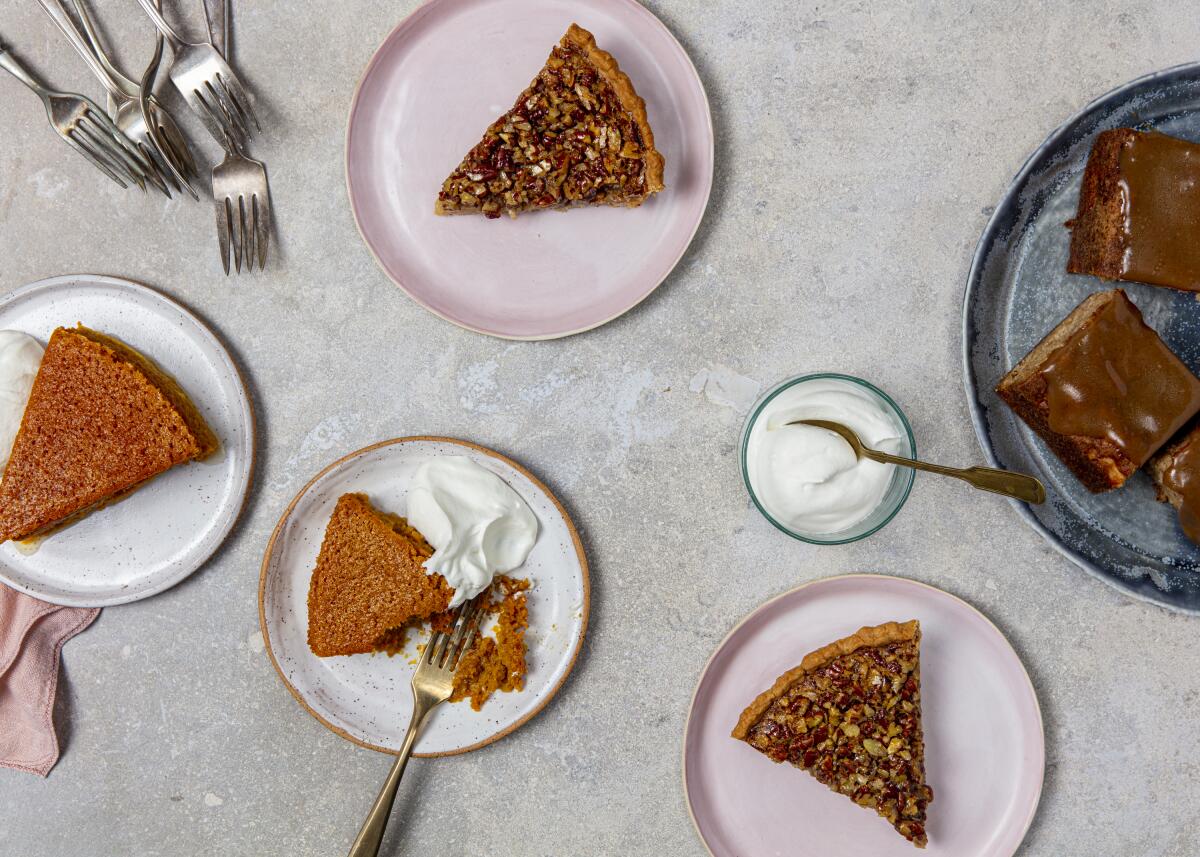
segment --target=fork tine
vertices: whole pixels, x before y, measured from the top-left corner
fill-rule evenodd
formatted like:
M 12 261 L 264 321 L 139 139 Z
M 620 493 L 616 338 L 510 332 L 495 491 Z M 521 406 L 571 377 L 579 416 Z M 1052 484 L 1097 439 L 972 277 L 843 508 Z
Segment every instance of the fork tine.
M 75 132 L 70 132 L 61 135 L 65 142 L 87 159 L 95 166 L 120 186 L 121 188 L 125 189 L 129 186 L 113 171 L 100 160 L 92 154 L 82 145 L 71 136 Z
M 162 138 L 169 148 L 179 170 L 190 178 L 196 175 L 196 166 L 189 147 L 186 141 L 170 116 L 164 109 L 159 107 L 166 119 L 161 119 L 156 115 L 156 124 Z
M 230 222 L 231 216 L 229 199 L 225 198 L 216 200 L 216 215 L 219 245 L 221 258 L 226 276 L 230 273 L 229 253 L 230 249 Z
M 157 146 L 174 180 L 177 187 L 188 192 L 194 200 L 199 201 L 199 196 L 191 183 L 196 177 L 194 165 L 189 156 L 186 161 L 181 158 L 175 143 L 172 139 L 172 135 L 167 133 L 165 126 L 159 125 L 156 129 L 152 129 L 151 137 Z M 190 170 L 187 164 L 191 164 Z
M 237 266 L 238 274 L 242 273 L 242 267 L 244 262 L 248 273 L 250 266 L 249 254 L 251 249 L 249 245 L 248 235 L 247 198 L 239 193 L 237 201 L 238 217 L 237 224 L 238 228 L 236 248 L 237 254 Z
M 185 100 L 191 108 L 199 117 L 212 136 L 219 141 L 230 129 L 226 128 L 221 116 L 205 99 L 201 90 L 193 89 L 184 93 Z
M 124 172 L 144 191 L 145 187 L 145 174 L 125 152 L 106 133 L 94 129 L 94 123 L 89 123 L 86 114 L 77 121 L 75 129 L 80 135 L 90 141 L 95 149 L 103 153 L 107 160 L 121 167 Z
M 152 146 L 138 141 L 138 147 L 144 158 L 154 166 L 154 175 L 152 179 L 157 187 L 169 198 L 173 198 L 172 187 L 179 191 L 183 190 L 177 186 L 175 179 L 162 161 L 162 156 Z
M 249 127 L 247 120 L 253 122 L 255 129 L 261 132 L 261 127 L 249 103 L 246 93 L 236 78 L 227 78 L 222 75 L 217 75 L 217 81 L 220 86 L 220 91 L 226 102 L 232 107 L 232 112 L 236 113 L 238 120 L 246 130 L 249 138 Z
M 152 168 L 150 164 L 142 162 L 142 156 L 136 146 L 102 111 L 94 110 L 89 107 L 79 121 L 89 120 L 95 123 L 98 127 L 112 138 L 118 148 L 144 172 L 150 172 Z
M 105 164 L 110 170 L 118 175 L 122 180 L 140 187 L 144 190 L 144 186 L 138 177 L 129 171 L 123 161 L 115 157 L 111 150 L 100 140 L 95 137 L 87 128 L 78 125 L 69 132 L 77 143 L 84 148 L 97 160 Z
M 219 74 L 214 81 L 205 82 L 205 98 L 215 106 L 214 112 L 217 112 L 222 121 L 223 126 L 227 128 L 230 135 L 235 137 L 243 145 L 250 135 L 241 115 L 235 107 L 229 103 L 225 95 Z
M 256 195 L 250 193 L 245 199 L 247 218 L 246 245 L 244 249 L 244 254 L 246 265 L 246 273 L 252 273 L 257 258 L 258 250 L 257 246 L 258 232 L 258 209 Z
M 468 645 L 477 630 L 477 622 L 482 599 L 478 597 L 464 605 L 456 623 L 449 646 L 447 662 L 447 668 L 454 668 L 463 649 Z
M 448 645 L 451 635 L 447 633 L 441 633 L 436 645 L 431 659 L 433 666 L 439 669 L 443 668 L 443 664 L 446 654 Z M 432 647 L 433 641 L 431 636 L 430 644 Z
M 257 243 L 259 258 L 259 271 L 264 270 L 266 261 L 270 236 L 270 206 L 269 192 L 260 198 L 256 193 L 254 197 L 255 205 L 259 208 Z

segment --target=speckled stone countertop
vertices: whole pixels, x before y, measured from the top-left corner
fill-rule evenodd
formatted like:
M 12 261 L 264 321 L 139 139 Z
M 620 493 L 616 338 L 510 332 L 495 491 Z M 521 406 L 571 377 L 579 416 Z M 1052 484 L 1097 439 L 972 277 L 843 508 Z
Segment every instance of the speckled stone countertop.
M 1089 100 L 1135 76 L 1200 56 L 1200 19 L 1189 2 L 908 4 L 654 0 L 650 4 L 689 50 L 707 86 L 717 131 L 717 175 L 711 205 L 692 249 L 663 287 L 633 312 L 592 333 L 549 343 L 508 343 L 461 331 L 414 305 L 376 267 L 354 228 L 343 182 L 343 129 L 354 85 L 375 47 L 417 2 L 240 3 L 235 32 L 240 66 L 282 124 L 256 150 L 267 160 L 282 241 L 266 275 L 226 280 L 217 264 L 210 207 L 120 192 L 54 138 L 35 98 L 11 78 L 0 78 L 0 292 L 50 275 L 86 271 L 139 279 L 179 298 L 217 328 L 248 375 L 260 419 L 258 482 L 238 530 L 208 566 L 164 595 L 109 611 L 67 647 L 58 717 L 65 753 L 47 779 L 0 769 L 0 855 L 38 856 L 344 854 L 392 761 L 331 734 L 295 704 L 270 666 L 257 625 L 256 590 L 264 542 L 288 499 L 326 462 L 375 440 L 421 432 L 466 437 L 516 457 L 559 493 L 581 529 L 592 564 L 593 622 L 577 669 L 550 708 L 515 734 L 481 752 L 409 766 L 386 853 L 449 855 L 703 855 L 682 797 L 679 748 L 689 700 L 702 665 L 729 627 L 764 600 L 808 579 L 859 570 L 894 573 L 940 586 L 980 607 L 1008 635 L 1032 674 L 1046 719 L 1047 767 L 1043 800 L 1022 855 L 1192 857 L 1200 852 L 1200 673 L 1195 655 L 1200 622 L 1126 599 L 1062 559 L 1000 499 L 968 493 L 959 483 L 920 476 L 906 508 L 883 532 L 860 544 L 819 549 L 787 539 L 754 510 L 740 481 L 734 450 L 747 399 L 762 386 L 798 371 L 836 369 L 870 378 L 901 402 L 929 459 L 967 464 L 981 458 L 963 397 L 959 309 L 971 253 L 992 208 L 1019 167 L 1050 130 Z M 57 86 L 96 92 L 87 73 L 36 4 L 4 0 L 0 36 Z M 95 7 L 122 44 L 151 46 L 135 3 L 98 0 Z M 198 32 L 199 3 L 182 4 Z

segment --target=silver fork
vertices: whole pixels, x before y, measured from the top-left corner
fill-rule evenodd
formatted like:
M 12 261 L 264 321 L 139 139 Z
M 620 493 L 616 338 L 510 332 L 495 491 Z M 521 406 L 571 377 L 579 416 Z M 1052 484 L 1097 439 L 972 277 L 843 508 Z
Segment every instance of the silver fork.
M 246 273 L 252 271 L 256 257 L 260 271 L 264 269 L 269 245 L 271 209 L 266 170 L 263 163 L 247 156 L 236 141 L 225 138 L 224 143 L 226 154 L 224 160 L 212 169 L 212 183 L 216 212 L 219 248 L 225 273 L 229 274 L 231 266 L 230 257 L 232 252 L 234 268 L 241 274 L 244 260 Z
M 0 43 L 0 67 L 5 69 L 37 94 L 45 106 L 50 123 L 66 142 L 121 187 L 127 187 L 126 181 L 144 188 L 144 184 L 135 165 L 140 154 L 96 104 L 82 95 L 53 91 L 41 84 L 15 59 L 4 45 Z
M 461 655 L 471 643 L 476 630 L 481 602 L 488 597 L 484 594 L 460 606 L 452 633 L 448 635 L 437 633 L 431 635 L 411 681 L 413 696 L 413 711 L 409 727 L 399 754 L 376 801 L 348 853 L 348 857 L 377 857 L 399 784 L 416 739 L 431 711 L 452 695 L 454 673 Z
M 150 0 L 137 0 L 172 46 L 174 57 L 169 73 L 170 78 L 193 111 L 197 113 L 216 140 L 221 143 L 227 136 L 242 145 L 250 135 L 249 124 L 261 130 L 244 88 L 224 58 L 208 43 L 197 44 L 186 42 L 170 25 Z
M 233 265 L 240 275 L 244 260 L 246 273 L 252 271 L 256 256 L 260 270 L 265 268 L 270 232 L 270 198 L 265 165 L 249 157 L 239 142 L 226 136 L 222 141 L 226 151 L 225 159 L 213 168 L 212 181 L 220 254 L 226 275 L 230 273 L 232 249 Z M 225 0 L 219 14 L 212 14 L 206 3 L 205 13 L 212 45 L 228 46 L 229 0 Z
M 83 59 L 111 97 L 123 103 L 130 103 L 118 83 L 94 54 L 84 33 L 77 29 L 75 22 L 71 19 L 62 0 L 38 0 L 44 10 Z M 167 196 L 172 196 L 167 184 L 171 180 L 165 165 L 159 164 L 159 156 L 138 111 L 131 114 L 127 111 L 125 120 L 117 119 L 116 126 L 135 146 L 139 156 L 134 168 L 141 169 L 143 178 L 148 180 Z
M 72 0 L 92 52 L 122 93 L 123 98 L 109 94 L 108 103 L 110 115 L 122 130 L 128 127 L 144 132 L 159 162 L 160 170 L 171 185 L 180 190 L 186 190 L 195 200 L 200 199 L 192 185 L 198 175 L 195 162 L 185 137 L 173 118 L 153 93 L 153 84 L 161 59 L 164 40 L 161 33 L 156 33 L 155 52 L 140 84 L 127 77 L 116 68 L 106 50 L 83 0 Z

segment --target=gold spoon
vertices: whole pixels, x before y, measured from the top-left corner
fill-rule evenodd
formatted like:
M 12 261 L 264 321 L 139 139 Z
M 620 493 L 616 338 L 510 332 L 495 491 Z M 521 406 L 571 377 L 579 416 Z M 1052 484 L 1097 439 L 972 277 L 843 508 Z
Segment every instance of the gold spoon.
M 843 424 L 824 420 L 794 420 L 786 425 L 804 424 L 817 427 L 836 433 L 850 445 L 858 458 L 866 458 L 880 463 L 897 465 L 958 478 L 979 489 L 1003 495 L 1034 504 L 1042 504 L 1045 500 L 1045 488 L 1039 480 L 1028 475 L 986 467 L 954 468 L 932 464 L 889 454 L 864 446 L 856 433 Z

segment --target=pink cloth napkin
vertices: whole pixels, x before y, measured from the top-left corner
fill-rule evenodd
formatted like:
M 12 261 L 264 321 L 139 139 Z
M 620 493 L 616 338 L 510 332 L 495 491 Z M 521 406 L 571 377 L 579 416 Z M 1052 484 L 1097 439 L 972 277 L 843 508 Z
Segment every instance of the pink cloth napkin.
M 60 650 L 66 641 L 90 625 L 99 613 L 99 609 L 63 607 L 43 602 L 0 584 L 0 765 L 46 776 L 59 758 L 59 749 L 52 719 L 52 714 L 59 671 Z

